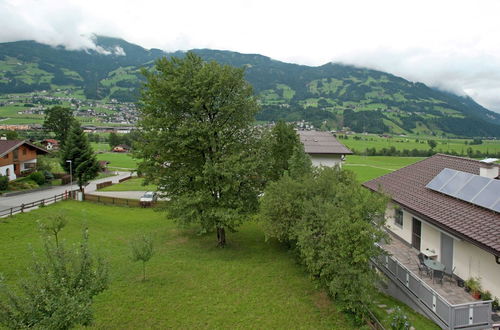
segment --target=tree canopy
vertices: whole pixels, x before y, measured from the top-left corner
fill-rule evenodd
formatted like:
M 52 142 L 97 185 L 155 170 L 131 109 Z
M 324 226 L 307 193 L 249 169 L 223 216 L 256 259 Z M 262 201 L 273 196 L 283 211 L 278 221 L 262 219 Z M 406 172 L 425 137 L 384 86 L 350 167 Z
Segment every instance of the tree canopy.
M 60 157 L 61 165 L 67 173 L 72 172 L 73 177 L 75 177 L 81 191 L 83 191 L 83 187 L 91 180 L 97 177 L 100 168 L 93 151 L 89 143 L 87 138 L 80 125 L 77 121 L 74 121 L 70 131 L 61 151 Z
M 259 169 L 262 163 L 258 161 L 258 136 L 253 130 L 251 125 L 258 110 L 258 106 L 251 87 L 244 79 L 244 71 L 230 66 L 223 66 L 215 62 L 205 62 L 198 56 L 190 52 L 183 58 L 163 58 L 157 61 L 153 71 L 142 70 L 147 80 L 142 94 L 139 125 L 142 129 L 142 143 L 137 146 L 135 155 L 143 160 L 139 165 L 139 169 L 149 181 L 156 183 L 164 196 L 169 198 L 169 215 L 181 224 L 200 223 L 203 232 L 217 231 L 219 247 L 226 245 L 225 229 L 233 230 L 244 220 L 246 215 L 257 208 L 257 197 L 263 184 Z
M 387 236 L 382 228 L 385 208 L 387 201 L 384 196 L 372 193 L 360 186 L 352 172 L 335 168 L 320 168 L 300 178 L 295 178 L 285 175 L 278 181 L 269 184 L 262 199 L 260 215 L 264 223 L 266 238 L 275 238 L 286 243 L 295 249 L 302 263 L 306 266 L 307 270 L 325 286 L 330 294 L 339 302 L 344 310 L 358 317 L 364 314 L 364 305 L 369 305 L 371 294 L 375 288 L 376 273 L 370 268 L 370 259 L 383 253 L 374 244 Z
M 57 140 L 59 140 L 61 144 L 64 144 L 67 137 L 72 126 L 74 121 L 75 121 L 72 110 L 69 108 L 59 106 L 55 106 L 50 108 L 45 111 L 45 116 L 43 126 L 45 129 L 50 131 L 54 133 Z

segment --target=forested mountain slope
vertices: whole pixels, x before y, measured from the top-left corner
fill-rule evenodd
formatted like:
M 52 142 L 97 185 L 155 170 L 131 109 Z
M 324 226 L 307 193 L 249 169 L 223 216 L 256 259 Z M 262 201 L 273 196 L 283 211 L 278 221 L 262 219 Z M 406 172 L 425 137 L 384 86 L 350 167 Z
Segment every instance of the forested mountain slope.
M 402 133 L 446 134 L 464 136 L 500 136 L 500 114 L 487 110 L 472 99 L 448 93 L 383 72 L 339 64 L 330 63 L 322 66 L 313 67 L 280 62 L 261 55 L 202 49 L 192 50 L 205 59 L 246 68 L 246 76 L 260 98 L 263 110 L 258 116 L 258 120 L 305 120 L 326 128 L 337 128 L 348 127 L 355 131 Z M 116 99 L 120 101 L 136 101 L 141 83 L 140 67 L 152 67 L 154 60 L 162 56 L 183 56 L 184 52 L 166 53 L 158 49 L 148 50 L 120 39 L 104 37 L 95 37 L 96 50 L 69 51 L 61 47 L 53 47 L 30 41 L 23 41 L 0 44 L 0 93 L 22 93 L 59 88 L 82 89 L 88 99 Z

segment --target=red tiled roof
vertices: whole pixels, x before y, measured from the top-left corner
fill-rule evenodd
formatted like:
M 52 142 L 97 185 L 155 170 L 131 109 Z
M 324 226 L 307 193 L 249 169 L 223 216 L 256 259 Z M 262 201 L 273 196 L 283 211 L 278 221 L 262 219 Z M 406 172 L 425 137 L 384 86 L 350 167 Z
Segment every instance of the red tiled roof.
M 0 157 L 4 156 L 4 155 L 13 150 L 19 147 L 24 144 L 25 144 L 37 150 L 37 153 L 41 152 L 42 153 L 48 153 L 48 151 L 32 144 L 24 140 L 0 140 Z
M 425 220 L 447 231 L 451 234 L 468 241 L 488 251 L 496 256 L 500 256 L 500 213 L 495 212 L 443 194 L 424 187 L 442 170 L 447 168 L 479 175 L 481 167 L 486 165 L 477 160 L 441 154 L 437 154 L 431 157 L 365 183 L 363 185 L 371 190 L 387 193 L 393 201 L 408 209 Z
M 304 149 L 307 154 L 352 154 L 352 151 L 339 142 L 337 140 L 332 134 L 328 132 L 314 131 L 298 131 L 299 136 L 302 143 L 304 145 Z

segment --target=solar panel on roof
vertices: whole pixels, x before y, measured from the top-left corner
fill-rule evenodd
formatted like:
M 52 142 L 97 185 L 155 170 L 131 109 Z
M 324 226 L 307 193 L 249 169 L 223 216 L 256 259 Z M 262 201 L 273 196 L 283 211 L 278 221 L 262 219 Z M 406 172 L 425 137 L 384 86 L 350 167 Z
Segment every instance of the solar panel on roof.
M 472 179 L 457 192 L 454 196 L 454 197 L 470 202 L 484 187 L 491 180 L 487 178 L 475 175 L 473 175 Z
M 500 213 L 500 197 L 498 201 L 492 208 L 493 210 Z
M 474 175 L 469 173 L 456 171 L 458 172 L 448 181 L 448 183 L 443 186 L 439 191 L 446 194 L 453 196 L 455 196 L 458 191 L 463 187 L 472 179 Z
M 498 199 L 500 195 L 500 181 L 491 180 L 483 189 L 472 201 L 472 203 L 488 208 L 492 208 Z
M 453 176 L 457 174 L 458 171 L 446 168 L 445 168 L 435 177 L 428 183 L 426 187 L 431 189 L 434 190 L 440 190 Z
M 428 188 L 440 192 L 449 196 L 457 198 L 468 202 L 500 213 L 500 181 L 465 172 L 445 168 L 425 186 Z

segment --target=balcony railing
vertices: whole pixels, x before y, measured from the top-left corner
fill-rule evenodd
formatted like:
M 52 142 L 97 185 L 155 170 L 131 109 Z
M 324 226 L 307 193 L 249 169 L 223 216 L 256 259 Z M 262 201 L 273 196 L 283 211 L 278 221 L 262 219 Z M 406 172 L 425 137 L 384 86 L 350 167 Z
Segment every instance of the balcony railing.
M 448 301 L 392 256 L 382 256 L 375 260 L 372 260 L 376 266 L 396 284 L 401 290 L 405 290 L 409 297 L 433 320 L 444 329 L 478 329 L 491 328 L 492 323 L 491 316 L 491 305 L 492 301 L 473 301 L 469 303 L 451 305 Z

